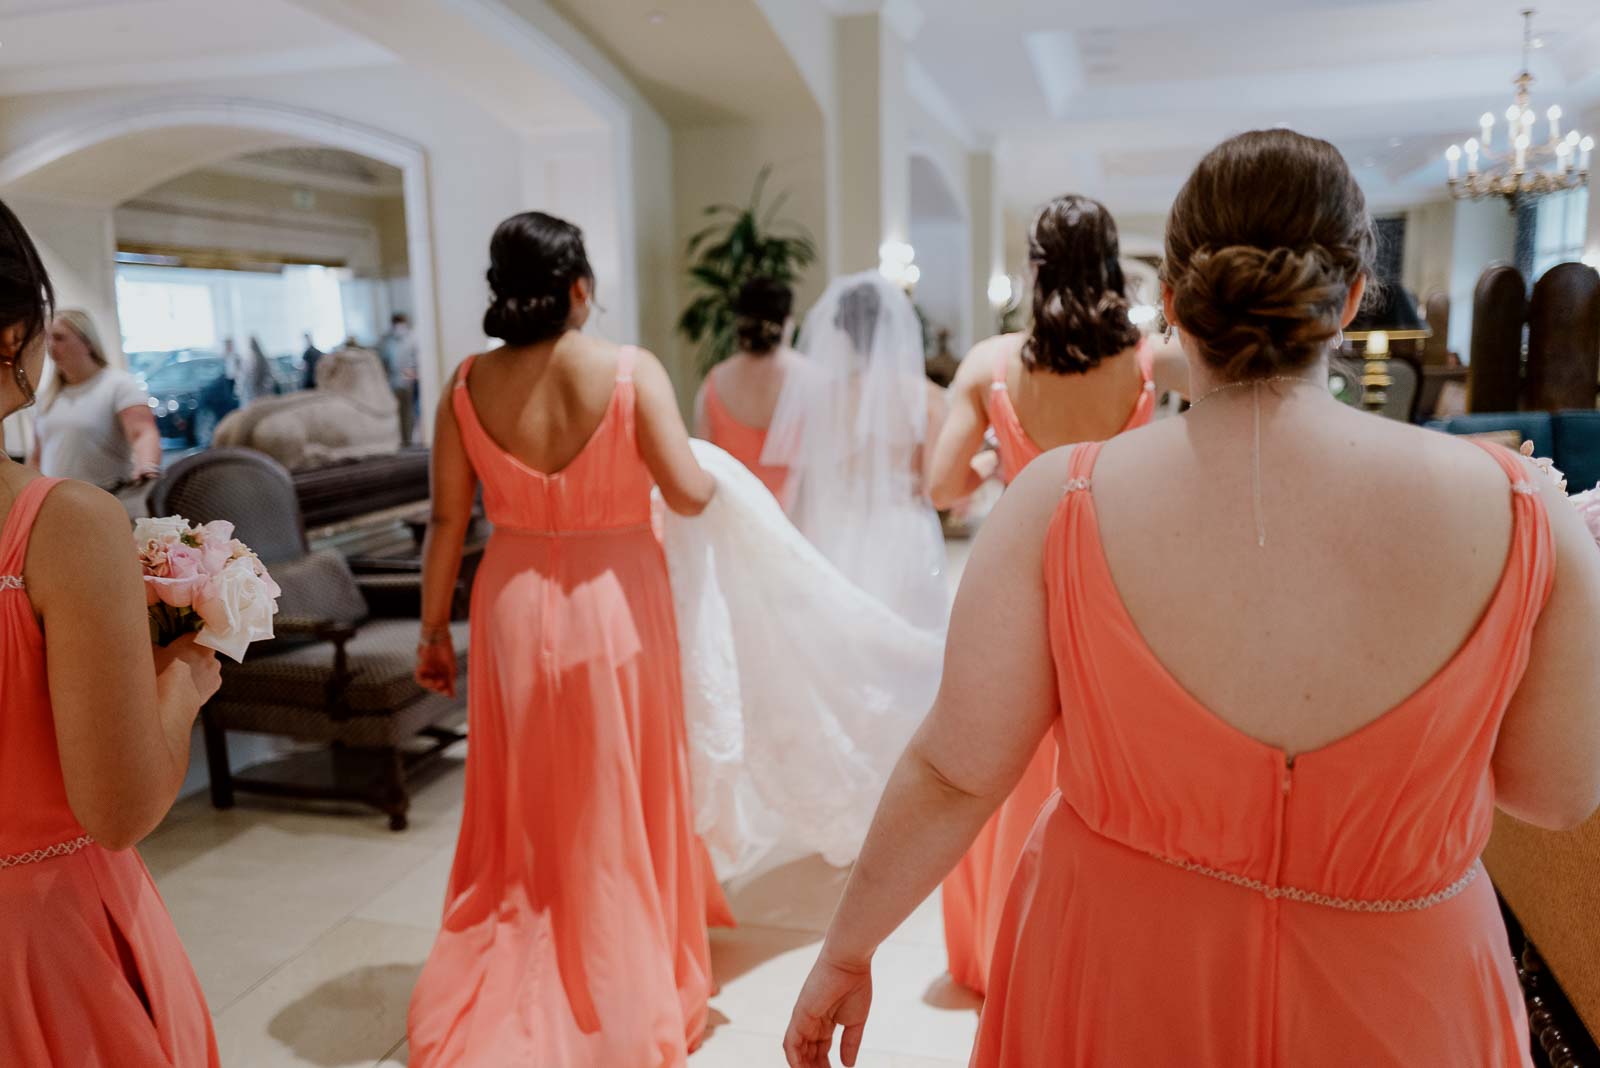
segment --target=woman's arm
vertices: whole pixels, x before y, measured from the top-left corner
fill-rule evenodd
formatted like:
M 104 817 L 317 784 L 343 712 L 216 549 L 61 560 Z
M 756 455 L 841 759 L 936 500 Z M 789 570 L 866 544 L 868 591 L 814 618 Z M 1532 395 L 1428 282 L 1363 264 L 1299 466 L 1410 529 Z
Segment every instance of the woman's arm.
M 467 455 L 453 407 L 455 374 L 438 403 L 431 457 L 431 514 L 423 549 L 421 623 L 417 680 L 428 689 L 455 697 L 457 668 L 449 625 L 466 535 L 470 528 L 479 479 Z
M 878 947 L 955 866 L 985 822 L 1015 787 L 1057 714 L 1056 680 L 1048 639 L 1043 563 L 1045 537 L 1067 477 L 1068 451 L 1059 450 L 1034 461 L 1008 492 L 980 533 L 958 593 L 949 634 L 943 678 L 935 704 L 895 768 L 812 973 L 794 1011 L 784 1048 L 793 1068 L 824 1068 L 836 1025 L 846 1028 L 840 1052 L 845 1065 L 854 1064 L 870 998 L 870 963 Z
M 985 392 L 992 380 L 992 341 L 981 344 L 962 362 L 948 392 L 948 413 L 928 455 L 926 478 L 930 500 L 937 509 L 948 509 L 976 491 L 984 480 L 971 464 L 982 447 L 988 419 L 985 403 Z
M 712 476 L 701 468 L 692 451 L 671 380 L 657 358 L 649 352 L 639 350 L 634 373 L 637 401 L 639 448 L 645 463 L 661 491 L 667 506 L 681 515 L 693 516 L 701 513 L 714 497 L 716 483 Z
M 160 435 L 155 415 L 146 403 L 120 410 L 116 415 L 122 431 L 132 448 L 134 459 L 134 480 L 160 475 L 162 454 Z
M 705 402 L 707 387 L 707 383 L 703 382 L 696 394 L 693 410 L 693 433 L 696 438 L 709 441 L 711 437 L 709 425 L 706 415 Z
M 1505 714 L 1492 762 L 1498 803 L 1510 814 L 1526 822 L 1551 830 L 1570 829 L 1586 821 L 1600 806 L 1600 627 L 1600 551 L 1584 522 L 1560 491 L 1542 475 L 1530 473 L 1530 480 L 1540 487 L 1550 520 L 1555 560 L 1554 587 L 1533 633 L 1529 665 Z
M 215 693 L 221 676 L 214 656 L 187 637 L 167 648 L 152 651 L 142 579 L 126 513 L 115 498 L 88 485 L 66 482 L 52 490 L 35 524 L 24 575 L 33 604 L 43 621 L 50 696 L 67 798 L 75 817 L 100 844 L 115 851 L 133 846 L 152 830 L 169 810 L 186 773 L 192 724 L 202 704 Z

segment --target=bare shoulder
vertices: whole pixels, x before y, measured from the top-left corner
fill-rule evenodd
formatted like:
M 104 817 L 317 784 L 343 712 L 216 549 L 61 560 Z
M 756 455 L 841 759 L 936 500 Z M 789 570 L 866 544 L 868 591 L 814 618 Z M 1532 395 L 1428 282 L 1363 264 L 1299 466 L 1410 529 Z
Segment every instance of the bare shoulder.
M 997 515 L 1004 508 L 1011 520 L 1025 526 L 1028 530 L 1042 532 L 1049 524 L 1066 491 L 1074 452 L 1079 446 L 1069 445 L 1047 451 L 1028 464 L 1007 489 L 996 509 Z
M 27 577 L 36 603 L 47 600 L 52 589 L 65 582 L 105 575 L 108 568 L 123 569 L 134 554 L 131 524 L 124 508 L 114 496 L 90 484 L 65 480 L 50 491 L 40 510 L 30 538 L 26 564 Z

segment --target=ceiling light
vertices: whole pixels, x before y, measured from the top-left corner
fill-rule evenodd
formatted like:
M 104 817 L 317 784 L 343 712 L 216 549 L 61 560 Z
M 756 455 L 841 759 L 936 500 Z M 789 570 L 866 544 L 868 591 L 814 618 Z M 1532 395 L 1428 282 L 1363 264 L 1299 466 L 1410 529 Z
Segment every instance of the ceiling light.
M 665 11 L 659 10 L 653 10 L 647 14 L 647 21 L 653 25 L 661 25 L 665 23 L 668 17 Z
M 1499 152 L 1492 148 L 1493 112 L 1485 112 L 1479 121 L 1482 139 L 1481 145 L 1468 140 L 1465 150 L 1467 164 L 1464 178 L 1460 172 L 1460 152 L 1447 152 L 1449 192 L 1456 199 L 1504 198 L 1514 211 L 1519 200 L 1588 186 L 1589 154 L 1581 149 L 1583 142 L 1575 131 L 1562 132 L 1563 108 L 1551 105 L 1544 114 L 1548 124 L 1548 139 L 1535 145 L 1533 136 L 1536 120 L 1530 92 L 1535 80 L 1531 73 L 1530 52 L 1543 44 L 1532 32 L 1533 9 L 1524 10 L 1523 68 L 1514 81 L 1516 88 L 1514 102 L 1504 111 L 1507 122 L 1507 149 Z

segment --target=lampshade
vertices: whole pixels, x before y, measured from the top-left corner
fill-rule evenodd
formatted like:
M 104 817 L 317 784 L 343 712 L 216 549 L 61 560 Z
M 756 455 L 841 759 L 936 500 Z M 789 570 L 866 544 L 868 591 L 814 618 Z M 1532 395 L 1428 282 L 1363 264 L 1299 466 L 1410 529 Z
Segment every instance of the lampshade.
M 1373 331 L 1386 332 L 1390 340 L 1412 340 L 1430 337 L 1433 332 L 1420 314 L 1409 293 L 1401 285 L 1392 283 L 1383 286 L 1378 294 L 1370 297 L 1363 308 L 1344 332 L 1346 339 L 1364 342 Z

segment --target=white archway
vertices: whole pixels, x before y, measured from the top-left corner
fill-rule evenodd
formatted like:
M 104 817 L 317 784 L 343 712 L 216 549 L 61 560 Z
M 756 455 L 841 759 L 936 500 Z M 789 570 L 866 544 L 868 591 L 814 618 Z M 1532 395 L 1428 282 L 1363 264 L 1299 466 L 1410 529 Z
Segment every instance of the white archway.
M 440 395 L 439 342 L 427 154 L 421 146 L 412 141 L 326 113 L 266 101 L 221 97 L 153 99 L 93 114 L 0 157 L 0 192 L 5 192 L 39 172 L 111 142 L 167 131 L 201 128 L 254 131 L 268 138 L 333 147 L 363 155 L 398 168 L 403 173 L 406 228 L 414 311 L 413 319 L 418 345 L 419 384 L 425 409 Z M 175 162 L 172 177 L 239 153 L 237 143 L 197 149 Z M 425 440 L 431 432 L 431 423 L 425 419 L 419 428 Z

